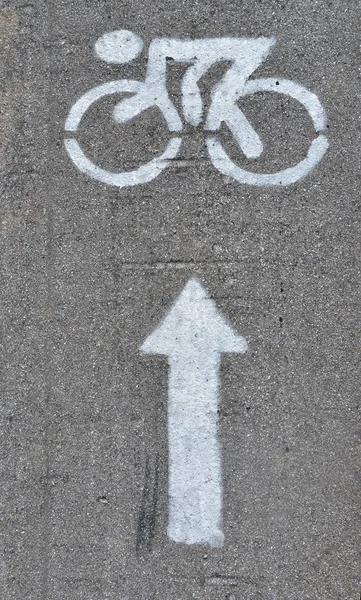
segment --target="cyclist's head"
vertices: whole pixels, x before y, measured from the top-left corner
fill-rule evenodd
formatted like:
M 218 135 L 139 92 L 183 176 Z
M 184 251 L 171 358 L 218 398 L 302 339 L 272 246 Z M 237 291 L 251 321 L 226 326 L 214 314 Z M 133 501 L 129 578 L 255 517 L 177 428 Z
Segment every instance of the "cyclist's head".
M 108 63 L 114 63 L 121 64 L 129 62 L 138 56 L 141 52 L 143 47 L 143 43 L 141 38 L 130 31 L 124 30 L 119 30 L 106 33 L 98 39 L 95 45 L 95 53 L 100 59 Z

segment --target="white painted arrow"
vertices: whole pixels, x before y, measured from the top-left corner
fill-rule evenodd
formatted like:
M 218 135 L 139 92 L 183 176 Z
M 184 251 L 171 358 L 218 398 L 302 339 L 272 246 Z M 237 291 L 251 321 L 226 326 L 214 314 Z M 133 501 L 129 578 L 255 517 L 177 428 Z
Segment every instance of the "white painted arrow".
M 222 527 L 222 483 L 220 450 L 217 435 L 217 411 L 219 400 L 220 353 L 244 353 L 248 349 L 246 340 L 234 332 L 222 316 L 198 280 L 193 278 L 186 285 L 160 326 L 146 340 L 141 348 L 144 353 L 168 356 L 170 368 L 169 380 L 168 427 L 169 459 L 169 509 L 168 536 L 174 541 L 188 544 L 207 543 L 213 546 L 222 546 L 224 538 Z

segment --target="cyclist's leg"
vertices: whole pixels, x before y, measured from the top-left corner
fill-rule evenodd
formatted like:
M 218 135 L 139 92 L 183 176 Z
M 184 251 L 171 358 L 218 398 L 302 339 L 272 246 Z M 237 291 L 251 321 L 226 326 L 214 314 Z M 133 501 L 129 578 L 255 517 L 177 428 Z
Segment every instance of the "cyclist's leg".
M 239 147 L 247 158 L 250 159 L 258 158 L 263 152 L 263 145 L 260 138 L 240 108 L 235 104 L 228 106 L 225 111 L 222 119 L 233 135 Z
M 243 90 L 244 84 L 240 87 L 240 80 L 242 76 L 239 71 L 239 67 L 236 63 L 228 71 L 223 80 L 216 85 L 212 92 L 211 103 L 204 128 L 209 131 L 218 131 L 223 121 L 226 124 L 232 133 L 238 145 L 247 158 L 256 158 L 260 156 L 263 150 L 263 145 L 259 136 L 236 103 L 242 92 L 235 93 L 235 87 Z

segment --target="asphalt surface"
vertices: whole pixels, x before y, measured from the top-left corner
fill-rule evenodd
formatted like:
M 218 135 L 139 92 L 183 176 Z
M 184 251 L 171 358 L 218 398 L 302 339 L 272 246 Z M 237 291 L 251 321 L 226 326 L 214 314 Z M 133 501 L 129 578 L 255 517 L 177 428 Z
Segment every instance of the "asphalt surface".
M 225 1 L 182 1 L 96 0 L 15 2 L 0 2 L 0 84 L 1 256 L 1 375 L 0 600 L 360 600 L 360 317 L 360 158 L 361 136 L 360 77 L 360 4 L 355 0 Z M 181 155 L 153 182 L 121 190 L 95 181 L 78 171 L 64 151 L 64 123 L 71 106 L 86 90 L 108 81 L 123 78 L 144 80 L 147 48 L 154 37 L 272 36 L 278 38 L 270 56 L 256 73 L 260 77 L 281 77 L 298 81 L 316 94 L 328 113 L 329 152 L 310 175 L 289 187 L 265 188 L 246 186 L 220 174 L 209 161 L 202 127 L 185 126 Z M 167 537 L 167 362 L 159 356 L 143 356 L 139 347 L 159 323 L 189 279 L 196 276 L 238 333 L 248 341 L 249 354 L 222 356 L 219 434 L 222 451 L 224 547 L 172 543 Z M 93 106 L 82 123 L 79 138 L 93 160 L 108 169 L 133 168 L 160 152 L 170 136 L 158 112 L 149 110 L 128 125 L 115 125 L 111 118 L 112 98 Z M 295 102 L 281 95 L 261 94 L 243 101 L 244 111 L 265 142 L 264 156 L 252 162 L 239 155 L 226 131 L 222 135 L 239 164 L 259 171 L 275 171 L 303 159 L 314 134 L 308 114 Z M 141 58 L 128 65 L 107 65 L 94 57 L 93 45 L 104 32 L 125 28 L 141 36 L 145 45 Z M 180 107 L 180 82 L 185 66 L 169 65 L 169 89 L 176 105 Z M 208 107 L 210 90 L 225 69 L 217 66 L 202 80 L 201 89 Z

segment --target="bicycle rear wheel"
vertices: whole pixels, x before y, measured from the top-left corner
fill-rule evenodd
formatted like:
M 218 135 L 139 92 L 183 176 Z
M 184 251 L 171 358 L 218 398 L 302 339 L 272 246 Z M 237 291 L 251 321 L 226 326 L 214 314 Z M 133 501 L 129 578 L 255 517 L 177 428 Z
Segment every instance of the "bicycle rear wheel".
M 325 135 L 321 133 L 311 144 L 306 157 L 296 165 L 274 173 L 255 173 L 241 168 L 232 161 L 224 149 L 220 141 L 215 137 L 209 137 L 206 142 L 208 151 L 212 164 L 223 174 L 231 177 L 241 183 L 258 186 L 286 186 L 294 183 L 309 173 L 322 159 L 328 148 L 329 144 Z M 326 119 L 324 110 L 316 95 L 297 83 L 286 79 L 266 78 L 262 79 L 249 80 L 245 85 L 242 96 L 246 96 L 259 92 L 274 92 L 290 96 L 304 106 L 311 118 L 316 132 L 322 132 L 326 127 Z

